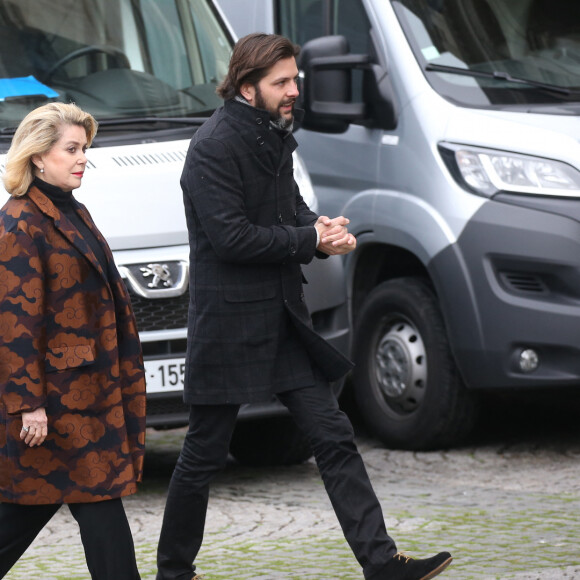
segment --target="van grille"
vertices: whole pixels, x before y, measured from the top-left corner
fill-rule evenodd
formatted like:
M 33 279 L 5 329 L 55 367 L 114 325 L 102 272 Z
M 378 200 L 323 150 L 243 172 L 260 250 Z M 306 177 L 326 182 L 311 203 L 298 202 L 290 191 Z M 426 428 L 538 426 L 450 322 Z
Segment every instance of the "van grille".
M 160 397 L 158 394 L 148 395 L 147 400 L 147 413 L 146 417 L 147 423 L 147 427 L 153 427 L 159 429 L 176 428 L 188 425 L 189 413 L 189 406 L 184 403 L 182 393 L 178 392 L 173 395 L 164 393 Z
M 167 152 L 143 154 L 116 156 L 112 157 L 113 161 L 120 167 L 129 167 L 151 165 L 156 165 L 170 163 L 183 163 L 186 157 L 186 151 L 175 151 L 171 152 Z
M 189 296 L 188 292 L 177 297 L 149 299 L 140 296 L 133 292 L 129 289 L 130 298 L 137 323 L 137 327 L 140 332 L 149 331 L 182 329 L 187 327 Z
M 182 394 L 180 393 L 175 397 L 166 396 L 162 398 L 152 397 L 148 398 L 147 405 L 147 415 L 172 415 L 178 413 L 188 414 L 189 406 L 184 403 Z
M 548 294 L 549 291 L 547 286 L 539 275 L 522 272 L 501 272 L 500 275 L 502 281 L 507 288 L 520 293 L 535 294 Z

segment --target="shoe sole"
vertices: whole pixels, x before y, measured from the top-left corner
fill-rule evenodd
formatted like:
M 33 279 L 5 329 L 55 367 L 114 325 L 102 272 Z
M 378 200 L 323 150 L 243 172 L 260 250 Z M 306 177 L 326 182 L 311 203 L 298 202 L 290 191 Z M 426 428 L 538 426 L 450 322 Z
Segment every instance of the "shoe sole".
M 449 566 L 453 559 L 454 558 L 450 557 L 442 563 L 442 564 L 425 576 L 424 576 L 419 580 L 429 580 L 433 578 L 439 574 L 445 569 Z

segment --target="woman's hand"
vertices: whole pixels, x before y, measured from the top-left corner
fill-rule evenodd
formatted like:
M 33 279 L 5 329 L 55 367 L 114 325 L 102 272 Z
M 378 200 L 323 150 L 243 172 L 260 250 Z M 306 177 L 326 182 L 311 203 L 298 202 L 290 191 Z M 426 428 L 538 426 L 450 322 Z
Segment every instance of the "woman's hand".
M 47 417 L 45 408 L 41 407 L 30 412 L 21 412 L 23 426 L 19 436 L 25 443 L 31 447 L 38 446 L 42 444 L 46 438 L 48 432 L 47 425 Z

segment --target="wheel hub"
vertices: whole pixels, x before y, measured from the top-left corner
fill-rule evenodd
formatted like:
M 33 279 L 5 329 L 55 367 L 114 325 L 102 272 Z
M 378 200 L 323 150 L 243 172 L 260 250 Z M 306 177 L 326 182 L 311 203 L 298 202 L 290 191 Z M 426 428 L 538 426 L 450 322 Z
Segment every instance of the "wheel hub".
M 417 408 L 425 392 L 427 374 L 426 353 L 422 338 L 418 332 L 410 323 L 402 321 L 390 326 L 378 344 L 375 355 L 375 374 L 378 386 L 387 401 L 401 405 L 406 412 L 410 412 Z

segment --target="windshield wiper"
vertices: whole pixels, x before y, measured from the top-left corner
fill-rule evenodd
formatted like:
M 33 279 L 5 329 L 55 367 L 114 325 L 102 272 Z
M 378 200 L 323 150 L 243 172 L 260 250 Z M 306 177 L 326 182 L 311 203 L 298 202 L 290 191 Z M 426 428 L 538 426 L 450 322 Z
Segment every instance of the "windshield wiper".
M 0 136 L 13 136 L 17 128 L 18 127 L 5 127 L 0 129 Z
M 573 93 L 570 89 L 559 86 L 523 78 L 513 77 L 508 73 L 500 71 L 488 72 L 478 71 L 451 66 L 442 65 L 434 63 L 429 63 L 425 66 L 425 70 L 439 72 L 491 79 L 524 85 L 568 96 Z
M 208 117 L 179 117 L 175 118 L 171 117 L 166 118 L 165 117 L 148 117 L 106 118 L 98 120 L 99 127 L 110 127 L 126 125 L 130 125 L 148 123 L 161 124 L 165 123 L 169 124 L 186 126 L 199 125 L 206 121 Z M 5 127 L 0 129 L 0 137 L 8 136 L 12 137 L 18 127 Z
M 150 116 L 146 117 L 123 117 L 98 119 L 99 127 L 114 126 L 138 124 L 148 123 L 161 124 L 165 123 L 183 125 L 198 125 L 206 121 L 208 117 L 163 117 Z

